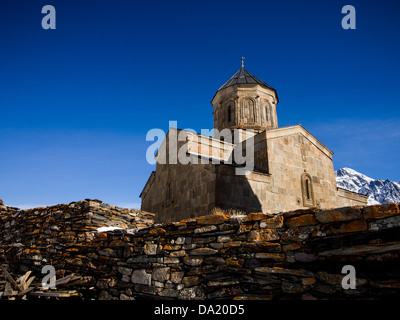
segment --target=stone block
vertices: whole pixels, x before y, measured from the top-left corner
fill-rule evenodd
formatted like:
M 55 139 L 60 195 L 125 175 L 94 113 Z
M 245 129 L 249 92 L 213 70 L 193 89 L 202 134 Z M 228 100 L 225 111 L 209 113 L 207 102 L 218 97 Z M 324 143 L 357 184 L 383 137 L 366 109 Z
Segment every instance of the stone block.
M 170 257 L 182 257 L 186 256 L 186 251 L 184 250 L 178 250 L 180 251 L 175 251 L 170 253 Z
M 130 282 L 131 281 L 131 277 L 127 275 L 123 275 L 121 279 L 122 282 Z
M 245 261 L 244 259 L 238 258 L 234 258 L 230 257 L 225 260 L 226 265 L 232 267 L 242 267 Z
M 225 264 L 225 260 L 221 257 L 215 256 L 207 256 L 204 260 L 205 265 L 223 265 Z
M 265 228 L 269 229 L 282 228 L 284 225 L 284 220 L 283 216 L 279 215 L 277 215 L 273 217 L 260 220 L 259 225 L 261 229 Z
M 224 244 L 222 243 L 210 243 L 210 247 L 214 249 L 219 250 L 224 247 Z
M 228 219 L 231 217 L 229 215 L 219 214 L 217 215 L 210 215 L 204 216 L 197 218 L 197 221 L 199 225 L 215 225 L 223 223 Z
M 252 221 L 257 221 L 268 218 L 269 216 L 264 213 L 259 212 L 257 213 L 251 213 L 246 216 L 243 220 L 243 222 Z
M 206 296 L 203 289 L 201 287 L 197 286 L 193 287 L 187 288 L 182 289 L 180 293 L 179 294 L 178 299 L 185 300 L 202 300 L 206 298 Z
M 150 236 L 151 235 L 158 236 L 165 235 L 166 233 L 165 229 L 161 228 L 155 228 L 149 231 Z
M 180 262 L 179 258 L 173 257 L 164 257 L 163 259 L 163 263 L 166 264 L 179 264 Z
M 302 246 L 301 242 L 293 242 L 295 243 L 291 243 L 283 246 L 282 249 L 285 253 L 287 251 L 291 251 L 298 250 Z
M 314 225 L 318 224 L 318 223 L 313 214 L 305 214 L 303 215 L 286 219 L 285 223 L 287 227 L 292 227 L 305 226 Z
M 398 214 L 399 214 L 399 205 L 396 203 L 387 203 L 389 204 L 377 205 L 369 206 L 365 207 L 362 209 L 363 217 L 368 220 L 369 219 L 379 219 L 392 216 Z
M 132 269 L 130 268 L 120 266 L 119 268 L 118 266 L 118 270 L 121 274 L 131 276 L 132 272 Z
M 373 231 L 375 231 L 392 228 L 399 227 L 400 227 L 400 215 L 395 215 L 389 217 L 380 219 L 378 220 L 374 220 L 370 222 L 369 223 L 369 229 Z
M 134 298 L 124 294 L 121 294 L 119 298 L 119 300 L 135 300 Z
M 359 219 L 361 218 L 361 211 L 359 207 L 343 207 L 345 208 L 341 208 L 330 210 L 319 210 L 315 213 L 315 217 L 318 222 L 322 223 L 326 223 L 343 221 Z
M 184 264 L 185 264 L 189 266 L 199 266 L 203 263 L 204 259 L 200 257 L 196 257 L 196 258 L 186 256 L 183 260 Z
M 190 253 L 188 254 L 193 255 L 201 255 L 199 256 L 208 255 L 213 255 L 218 253 L 218 250 L 213 249 L 205 247 L 203 248 L 194 249 L 188 252 Z
M 256 273 L 263 275 L 289 275 L 303 277 L 314 277 L 314 273 L 305 270 L 299 269 L 290 269 L 278 267 L 258 267 L 254 269 Z
M 280 252 L 281 250 L 281 245 L 278 243 L 271 242 L 265 241 L 261 241 L 259 242 L 243 242 L 241 247 L 238 252 L 248 253 L 265 252 Z
M 282 283 L 282 291 L 286 293 L 295 294 L 303 292 L 304 290 L 303 286 L 301 284 L 292 282 L 284 281 Z
M 197 276 L 187 276 L 182 279 L 182 283 L 183 283 L 185 287 L 191 287 L 196 286 L 202 282 L 204 280 L 201 277 Z
M 185 237 L 177 237 L 176 241 L 175 239 L 175 244 L 176 244 L 180 245 L 185 244 Z
M 285 240 L 298 242 L 307 240 L 311 235 L 312 234 L 317 232 L 319 227 L 319 225 L 315 226 L 300 227 L 290 228 L 281 234 L 281 240 Z
M 162 282 L 170 279 L 170 268 L 168 267 L 162 267 L 160 268 L 155 268 L 153 269 L 152 278 L 153 280 Z
M 252 242 L 257 242 L 270 241 L 279 240 L 279 235 L 275 230 L 269 229 L 262 229 L 258 230 L 253 230 L 249 233 L 247 237 L 247 241 Z
M 174 250 L 178 250 L 182 247 L 180 245 L 176 244 L 167 244 L 163 246 L 163 250 L 174 251 Z
M 217 241 L 218 242 L 224 243 L 225 242 L 231 242 L 232 240 L 231 236 L 223 235 L 222 236 L 218 236 Z
M 146 244 L 144 247 L 144 253 L 147 255 L 156 255 L 157 253 L 157 249 L 158 245 L 156 244 Z
M 151 279 L 152 275 L 147 273 L 146 272 L 144 269 L 140 269 L 138 270 L 134 270 L 132 274 L 131 279 L 132 283 L 137 284 L 151 285 Z
M 203 227 L 197 228 L 194 230 L 195 235 L 197 232 L 197 234 L 201 233 L 212 232 L 218 230 L 218 228 L 214 225 L 208 225 Z
M 253 224 L 241 224 L 239 228 L 239 232 L 238 230 L 239 233 L 244 233 L 248 232 L 253 228 Z
M 174 298 L 178 297 L 180 292 L 178 290 L 167 288 L 169 289 L 165 289 L 158 293 L 159 296 L 165 297 L 169 297 Z
M 285 256 L 284 254 L 276 253 L 256 253 L 255 256 L 255 258 L 265 261 L 277 262 L 281 262 L 285 261 Z
M 294 256 L 295 261 L 309 263 L 307 262 L 312 262 L 317 260 L 318 258 L 317 256 L 311 253 L 301 252 L 296 252 L 295 251 Z
M 339 232 L 344 233 L 359 232 L 367 230 L 367 222 L 364 220 L 355 220 L 347 223 L 345 223 L 340 227 Z
M 184 272 L 182 271 L 178 271 L 174 272 L 171 272 L 170 277 L 171 282 L 177 284 L 181 283 L 182 279 L 184 275 Z

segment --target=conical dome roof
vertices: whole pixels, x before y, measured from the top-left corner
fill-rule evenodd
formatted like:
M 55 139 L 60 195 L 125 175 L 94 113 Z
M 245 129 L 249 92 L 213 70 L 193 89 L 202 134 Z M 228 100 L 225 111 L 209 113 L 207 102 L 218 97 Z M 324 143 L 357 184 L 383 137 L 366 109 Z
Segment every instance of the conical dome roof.
M 232 86 L 236 84 L 247 84 L 245 83 L 252 84 L 259 84 L 268 88 L 273 89 L 272 87 L 266 84 L 266 83 L 259 79 L 243 68 L 242 68 L 234 74 L 224 85 L 219 88 L 219 90 L 221 90 L 230 86 Z
M 276 90 L 246 70 L 243 67 L 237 71 L 228 81 L 217 90 L 217 92 L 228 87 L 238 84 L 258 84 L 265 87 L 275 91 L 276 96 L 277 98 L 278 103 L 279 102 L 279 98 L 278 98 Z

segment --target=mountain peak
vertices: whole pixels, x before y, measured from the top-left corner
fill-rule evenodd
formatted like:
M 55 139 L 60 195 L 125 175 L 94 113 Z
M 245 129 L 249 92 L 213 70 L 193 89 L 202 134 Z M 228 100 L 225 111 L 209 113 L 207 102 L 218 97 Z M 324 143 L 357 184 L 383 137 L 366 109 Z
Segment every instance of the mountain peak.
M 339 187 L 353 192 L 365 194 L 369 194 L 368 204 L 376 204 L 385 203 L 400 202 L 400 185 L 399 183 L 388 180 L 373 179 L 350 168 L 345 167 L 340 169 L 335 172 L 337 185 Z

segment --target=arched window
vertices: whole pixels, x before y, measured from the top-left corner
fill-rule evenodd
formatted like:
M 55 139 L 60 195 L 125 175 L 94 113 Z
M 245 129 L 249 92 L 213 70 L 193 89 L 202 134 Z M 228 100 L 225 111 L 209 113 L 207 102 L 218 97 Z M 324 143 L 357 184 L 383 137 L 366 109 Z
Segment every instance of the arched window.
M 230 105 L 229 105 L 227 109 L 227 122 L 230 123 L 232 119 L 231 118 L 231 113 L 232 109 Z
M 266 121 L 269 122 L 269 112 L 268 103 L 265 107 L 266 117 Z
M 311 191 L 310 187 L 311 189 L 310 180 L 308 179 L 305 180 L 306 184 L 306 198 L 308 201 L 311 200 Z
M 248 124 L 252 124 L 255 123 L 256 118 L 255 117 L 255 101 L 249 98 L 245 98 L 242 103 L 242 111 L 243 121 Z
M 312 179 L 310 175 L 306 173 L 304 173 L 301 178 L 303 202 L 303 206 L 307 207 L 311 207 L 315 205 L 313 189 Z

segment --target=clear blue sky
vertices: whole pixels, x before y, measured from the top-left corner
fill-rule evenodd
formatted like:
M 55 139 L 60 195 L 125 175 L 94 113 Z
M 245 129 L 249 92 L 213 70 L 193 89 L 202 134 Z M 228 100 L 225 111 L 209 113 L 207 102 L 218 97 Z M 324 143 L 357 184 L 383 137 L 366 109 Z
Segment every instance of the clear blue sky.
M 192 128 L 198 132 L 213 125 L 211 100 L 217 89 L 239 69 L 241 56 L 246 56 L 245 68 L 277 90 L 279 95 L 278 118 L 280 126 L 301 124 L 335 152 L 334 163 L 335 169 L 348 166 L 373 178 L 400 180 L 400 89 L 400 2 L 382 0 L 310 1 L 286 0 L 238 1 L 232 0 L 196 1 L 68 0 L 1 0 L 0 8 L 0 196 L 6 204 L 24 207 L 65 203 L 90 198 L 96 198 L 115 205 L 139 206 L 139 195 L 154 167 L 146 163 L 145 152 L 150 143 L 145 141 L 146 132 L 153 128 L 168 129 L 168 121 L 177 120 L 179 128 Z M 56 30 L 45 30 L 41 28 L 42 8 L 46 3 L 56 7 Z M 342 30 L 342 7 L 348 3 L 356 8 L 356 30 Z

